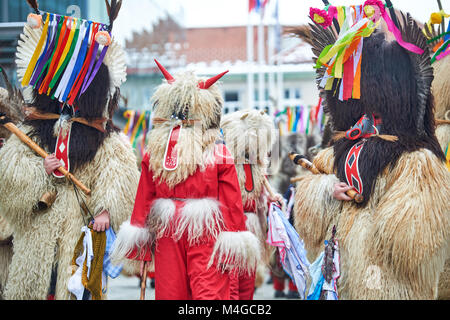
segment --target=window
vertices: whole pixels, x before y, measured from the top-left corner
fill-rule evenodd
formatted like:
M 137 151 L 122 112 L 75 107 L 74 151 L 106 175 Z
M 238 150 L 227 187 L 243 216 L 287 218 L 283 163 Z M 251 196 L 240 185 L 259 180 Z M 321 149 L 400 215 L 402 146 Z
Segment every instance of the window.
M 0 11 L 6 10 L 0 14 L 1 22 L 25 22 L 29 13 L 32 13 L 32 9 L 25 1 L 11 0 L 0 0 Z M 67 11 L 71 5 L 75 5 L 79 7 L 81 12 L 80 13 L 82 19 L 89 19 L 87 8 L 87 0 L 39 0 L 39 10 L 49 12 L 62 15 L 70 15 L 74 12 Z
M 286 99 L 290 99 L 290 90 L 289 89 L 285 89 L 284 92 L 284 98 Z
M 226 91 L 225 94 L 225 98 L 224 98 L 226 102 L 235 102 L 239 101 L 239 93 L 236 91 Z

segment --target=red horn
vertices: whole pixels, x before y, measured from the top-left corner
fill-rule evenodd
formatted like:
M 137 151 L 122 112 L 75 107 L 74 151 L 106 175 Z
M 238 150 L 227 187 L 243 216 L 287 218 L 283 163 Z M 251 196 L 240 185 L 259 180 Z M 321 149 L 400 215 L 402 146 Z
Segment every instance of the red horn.
M 162 73 L 169 84 L 173 83 L 175 80 L 171 74 L 155 59 L 154 60 L 155 62 Z
M 226 71 L 222 73 L 205 81 L 206 82 L 200 81 L 198 86 L 199 86 L 200 89 L 208 89 L 221 78 L 227 73 L 230 71 Z

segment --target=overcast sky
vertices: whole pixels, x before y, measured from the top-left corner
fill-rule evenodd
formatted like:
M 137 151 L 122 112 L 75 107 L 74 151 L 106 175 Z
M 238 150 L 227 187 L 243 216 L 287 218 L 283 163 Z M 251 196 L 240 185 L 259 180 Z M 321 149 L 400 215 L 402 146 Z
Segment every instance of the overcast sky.
M 249 19 L 248 10 L 248 0 L 123 0 L 122 10 L 115 24 L 114 33 L 117 38 L 121 42 L 130 37 L 133 31 L 139 31 L 144 28 L 151 29 L 151 25 L 159 18 L 165 16 L 167 11 L 186 27 L 246 25 Z M 279 15 L 281 24 L 300 24 L 308 22 L 309 7 L 324 8 L 322 0 L 279 0 Z M 414 18 L 422 22 L 428 21 L 430 14 L 438 10 L 437 0 L 392 0 L 395 7 L 401 10 L 410 12 Z M 328 0 L 334 5 L 362 4 L 365 0 Z M 450 0 L 441 0 L 445 11 L 450 14 Z M 277 0 L 269 0 L 269 12 Z M 256 24 L 259 20 L 258 16 L 253 15 L 253 20 Z

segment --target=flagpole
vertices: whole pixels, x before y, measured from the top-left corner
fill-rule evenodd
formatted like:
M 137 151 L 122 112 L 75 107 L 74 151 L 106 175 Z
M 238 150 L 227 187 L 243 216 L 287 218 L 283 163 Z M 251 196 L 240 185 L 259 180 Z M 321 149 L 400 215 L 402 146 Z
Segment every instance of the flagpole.
M 259 95 L 258 93 L 259 107 L 260 110 L 264 110 L 265 104 L 265 71 L 263 70 L 265 67 L 265 47 L 264 45 L 265 41 L 264 18 L 264 8 L 260 8 L 260 20 L 258 28 L 258 62 L 259 66 L 258 75 L 258 81 L 259 79 L 258 87 Z
M 269 89 L 269 114 L 273 114 L 273 109 L 274 105 L 273 100 L 276 94 L 275 91 L 275 74 L 274 76 L 275 61 L 274 57 L 275 53 L 275 40 L 276 42 L 275 33 L 274 17 L 273 14 L 270 17 L 268 28 L 269 28 L 268 49 L 268 59 L 269 71 L 268 75 Z
M 281 47 L 282 27 L 279 20 L 279 4 L 278 0 L 277 0 L 276 5 L 275 23 L 276 25 L 276 42 L 277 40 L 276 49 L 276 57 L 275 61 L 277 72 L 277 101 L 277 107 L 280 111 L 284 110 L 284 96 L 283 77 L 283 73 L 281 67 L 282 63 L 281 58 Z
M 254 57 L 254 27 L 252 21 L 252 17 L 250 5 L 249 1 L 248 19 L 247 30 L 247 108 L 251 110 L 254 106 L 254 91 L 255 93 L 254 84 L 254 73 L 253 69 Z

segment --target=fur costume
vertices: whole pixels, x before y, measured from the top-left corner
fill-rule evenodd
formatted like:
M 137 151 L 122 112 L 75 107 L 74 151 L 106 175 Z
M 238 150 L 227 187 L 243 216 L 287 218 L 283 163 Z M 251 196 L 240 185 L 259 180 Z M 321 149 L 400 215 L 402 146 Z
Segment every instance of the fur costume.
M 447 56 L 432 63 L 434 71 L 434 79 L 432 85 L 432 92 L 434 97 L 435 103 L 436 135 L 441 147 L 445 154 L 447 168 L 450 172 L 450 79 L 448 73 L 450 69 L 450 57 Z M 441 274 L 439 282 L 439 299 L 450 299 L 450 252 L 449 252 L 446 260 L 444 272 Z M 430 26 L 429 28 L 425 27 L 425 31 L 428 37 L 432 39 L 438 36 L 438 32 L 436 32 L 434 27 Z M 430 43 L 430 48 L 435 48 L 441 44 L 436 40 Z M 441 27 L 440 30 L 442 35 L 445 29 Z M 444 20 L 444 16 L 440 18 Z
M 435 78 L 434 79 L 432 89 L 436 104 L 436 109 L 435 116 L 437 120 L 436 136 L 443 150 L 446 154 L 447 168 L 450 173 L 450 122 L 450 81 L 448 73 L 450 69 L 450 58 L 448 57 L 438 61 L 433 64 Z M 450 251 L 447 256 L 448 257 L 445 264 L 445 269 L 441 276 L 439 284 L 439 294 L 438 298 L 449 300 L 450 296 Z M 444 122 L 439 123 L 439 120 L 446 120 Z
M 55 299 L 62 300 L 73 298 L 68 289 L 68 281 L 72 274 L 71 265 L 75 247 L 81 233 L 81 228 L 88 223 L 90 217 L 86 215 L 79 202 L 81 195 L 76 193 L 74 186 L 65 178 L 61 179 L 47 175 L 43 165 L 43 159 L 38 156 L 15 136 L 11 136 L 4 148 L 0 151 L 0 175 L 2 179 L 0 186 L 0 211 L 3 216 L 14 229 L 14 251 L 5 290 L 5 298 L 13 300 L 20 299 L 38 300 L 47 298 L 53 269 L 57 274 Z M 139 174 L 134 153 L 126 137 L 114 127 L 111 120 L 120 94 L 118 88 L 125 77 L 124 71 L 125 66 L 119 59 L 124 55 L 120 48 L 113 42 L 110 46 L 95 76 L 85 92 L 75 99 L 73 107 L 78 110 L 76 115 L 85 119 L 88 124 L 90 120 L 105 117 L 104 130 L 101 131 L 91 126 L 76 122 L 72 123 L 69 155 L 71 167 L 70 172 L 91 190 L 91 196 L 85 200 L 86 206 L 94 217 L 105 210 L 109 212 L 111 228 L 117 231 L 122 223 L 129 218 L 137 188 Z M 61 123 L 58 119 L 36 119 L 27 114 L 27 119 L 18 127 L 48 153 L 54 152 Z M 18 46 L 17 59 L 19 80 L 23 81 L 32 57 L 37 40 L 43 32 L 42 27 L 34 28 L 26 24 Z M 63 103 L 51 97 L 54 91 L 39 93 L 37 87 L 33 89 L 33 99 L 30 104 L 34 107 L 32 114 L 60 114 L 67 102 Z M 36 205 L 42 196 L 49 191 L 56 192 L 57 196 L 55 201 L 48 210 L 40 211 L 36 210 Z M 112 6 L 116 9 L 110 11 L 110 17 L 117 15 L 117 1 L 112 1 Z
M 273 147 L 272 154 L 279 153 L 278 167 L 276 173 L 270 176 L 269 178 L 275 189 L 282 193 L 286 192 L 291 184 L 291 178 L 306 172 L 302 167 L 294 165 L 289 157 L 290 152 L 295 152 L 304 155 L 309 159 L 312 159 L 314 155 L 310 151 L 317 143 L 317 138 L 313 135 L 308 136 L 302 133 L 296 132 L 282 135 L 279 139 L 279 145 Z
M 4 69 L 0 64 L 0 72 L 3 76 L 6 89 L 0 87 L 0 112 L 6 115 L 15 123 L 21 120 L 20 110 L 24 103 L 20 91 L 13 87 L 9 81 Z M 11 227 L 3 217 L 0 210 L 0 299 L 3 299 L 3 292 L 8 275 L 9 265 L 11 261 L 13 250 L 12 241 L 13 235 L 13 231 Z M 7 129 L 0 125 L 0 150 L 11 134 Z
M 223 101 L 220 91 L 215 83 L 223 74 L 207 80 L 198 78 L 191 72 L 186 72 L 173 77 L 157 62 L 167 81 L 158 87 L 153 97 L 154 106 L 153 117 L 154 126 L 150 133 L 147 152 L 143 160 L 141 178 L 131 220 L 123 224 L 118 235 L 114 255 L 116 260 L 127 257 L 132 260 L 151 261 L 154 254 L 155 272 L 155 296 L 157 300 L 226 300 L 231 298 L 230 276 L 254 273 L 260 254 L 260 245 L 255 235 L 246 230 L 241 194 L 233 159 L 226 147 L 220 141 L 220 123 Z
M 268 155 L 275 140 L 275 128 L 270 117 L 263 112 L 255 110 L 243 110 L 224 116 L 221 123 L 225 142 L 230 152 L 234 158 L 246 217 L 246 223 L 247 229 L 257 236 L 261 244 L 262 260 L 258 262 L 256 277 L 256 282 L 254 277 L 247 278 L 245 276 L 238 279 L 239 285 L 239 300 L 252 300 L 255 286 L 260 285 L 264 279 L 271 250 L 265 241 L 267 231 L 268 195 L 264 185 L 264 180 L 267 175 L 268 161 Z
M 367 131 L 363 125 L 360 137 L 353 140 L 346 138 L 336 139 L 332 147 L 321 151 L 314 159 L 315 166 L 323 172 L 333 172 L 334 174 L 306 175 L 296 184 L 295 225 L 307 248 L 312 261 L 318 256 L 325 240 L 330 238 L 333 226 L 338 227 L 336 236 L 340 246 L 340 265 L 341 275 L 337 283 L 340 299 L 433 299 L 437 298 L 439 275 L 443 270 L 450 239 L 450 176 L 445 167 L 443 153 L 436 138 L 434 129 L 433 101 L 430 91 L 433 74 L 426 40 L 420 29 L 410 16 L 402 15 L 397 24 L 404 42 L 420 48 L 424 54 L 417 54 L 404 49 L 397 41 L 387 42 L 385 35 L 377 30 L 371 36 L 364 38 L 362 54 L 360 98 L 341 99 L 337 90 L 342 80 L 335 78 L 327 93 L 327 102 L 333 127 L 336 132 L 345 132 L 350 128 L 355 129 L 364 114 L 376 114 L 376 120 L 382 120 L 381 126 L 377 126 L 374 120 L 368 129 L 376 128 L 376 133 L 366 135 Z M 356 189 L 357 184 L 346 179 L 347 169 L 354 158 L 347 157 L 354 148 L 360 147 L 363 140 L 365 145 L 357 158 L 358 175 L 363 184 L 359 190 L 364 195 L 364 202 L 360 204 L 350 201 L 338 201 L 332 195 L 335 182 L 346 181 Z M 326 46 L 335 43 L 337 33 L 330 27 L 326 29 L 315 23 L 310 29 L 315 39 L 313 52 L 318 56 Z M 322 66 L 318 71 L 318 84 L 323 78 L 326 68 Z M 370 5 L 379 1 L 366 1 Z

